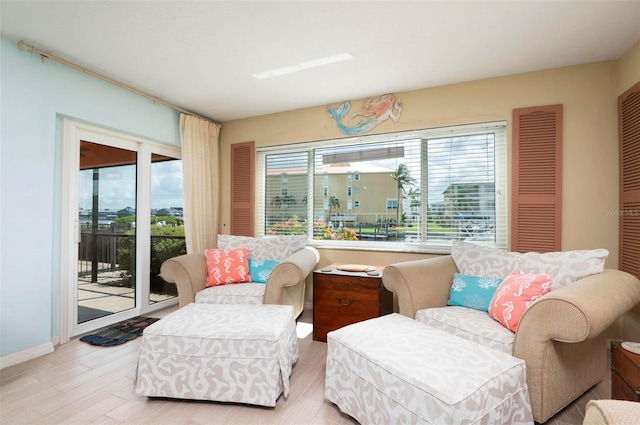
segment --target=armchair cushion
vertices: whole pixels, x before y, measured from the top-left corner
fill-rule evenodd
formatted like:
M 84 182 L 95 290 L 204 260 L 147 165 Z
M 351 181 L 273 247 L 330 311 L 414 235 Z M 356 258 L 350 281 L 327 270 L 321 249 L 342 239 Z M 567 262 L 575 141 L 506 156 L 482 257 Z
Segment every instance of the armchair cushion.
M 215 286 L 206 288 L 200 291 L 195 294 L 195 303 L 216 304 L 263 304 L 266 287 L 264 283 L 237 283 L 239 284 Z
M 551 275 L 553 279 L 553 290 L 558 289 L 587 276 L 600 273 L 604 270 L 605 261 L 609 253 L 606 249 L 583 250 L 541 253 L 534 252 L 522 253 L 514 252 L 458 241 L 452 241 L 451 255 L 460 273 L 469 275 L 489 277 L 503 278 L 515 270 L 519 269 L 527 273 L 546 273 Z
M 486 312 L 463 307 L 453 306 L 449 307 L 427 308 L 416 311 L 415 320 L 430 326 L 447 332 L 463 338 L 508 354 L 512 353 L 515 338 L 515 334 L 490 317 Z
M 504 279 L 504 280 L 495 292 L 489 306 L 489 314 L 502 325 L 514 332 L 517 330 L 518 324 L 524 312 L 532 303 L 551 290 L 552 283 L 551 276 L 547 274 L 538 274 L 524 273 L 519 270 L 516 270 Z
M 206 249 L 205 254 L 207 269 L 207 278 L 206 287 L 215 286 L 233 283 L 250 282 L 252 277 L 249 274 L 249 268 L 247 254 L 247 248 L 229 249 Z
M 283 236 L 250 237 L 246 236 L 226 235 L 218 234 L 218 248 L 225 249 L 235 249 L 245 247 L 248 249 L 248 257 L 253 259 L 264 260 L 273 260 L 282 261 L 294 253 L 306 247 L 307 235 Z

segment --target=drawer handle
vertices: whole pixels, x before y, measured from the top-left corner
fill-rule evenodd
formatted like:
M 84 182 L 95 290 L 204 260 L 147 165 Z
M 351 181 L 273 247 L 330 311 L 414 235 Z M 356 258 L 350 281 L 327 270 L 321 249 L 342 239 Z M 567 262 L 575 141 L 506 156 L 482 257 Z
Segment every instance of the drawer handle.
M 341 306 L 347 307 L 354 303 L 354 299 L 353 298 L 349 298 L 348 303 L 343 303 L 341 297 L 336 297 L 336 299 Z

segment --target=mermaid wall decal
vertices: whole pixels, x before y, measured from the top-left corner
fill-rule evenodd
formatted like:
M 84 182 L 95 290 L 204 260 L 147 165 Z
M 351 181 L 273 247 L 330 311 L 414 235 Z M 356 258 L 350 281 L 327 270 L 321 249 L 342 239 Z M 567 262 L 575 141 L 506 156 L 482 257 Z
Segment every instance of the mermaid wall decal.
M 328 107 L 327 112 L 328 116 L 336 121 L 337 127 L 342 133 L 350 135 L 361 134 L 371 129 L 390 118 L 395 122 L 399 119 L 402 108 L 402 101 L 398 99 L 392 94 L 385 94 L 377 98 L 372 98 L 365 101 L 360 112 L 353 114 L 350 119 L 360 116 L 365 118 L 353 126 L 346 125 L 343 120 L 350 108 L 350 102 L 346 101 L 341 105 L 336 108 Z

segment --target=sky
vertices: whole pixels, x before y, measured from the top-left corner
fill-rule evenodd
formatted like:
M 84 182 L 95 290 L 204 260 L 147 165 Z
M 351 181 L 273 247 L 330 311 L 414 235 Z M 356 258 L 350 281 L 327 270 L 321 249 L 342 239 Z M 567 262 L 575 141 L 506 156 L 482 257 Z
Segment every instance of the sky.
M 128 207 L 135 208 L 136 204 L 135 165 L 127 165 L 100 169 L 98 186 L 99 194 L 99 210 L 109 209 L 117 211 Z M 151 209 L 157 209 L 183 206 L 182 191 L 182 168 L 181 161 L 156 162 L 152 164 L 151 179 Z M 86 209 L 92 209 L 93 187 L 93 170 L 82 170 L 79 176 L 79 208 Z
M 493 182 L 495 169 L 494 164 L 495 149 L 493 133 L 480 133 L 474 136 L 467 136 L 445 137 L 429 139 L 428 146 L 428 197 L 429 203 L 440 202 L 444 200 L 444 192 L 452 183 L 468 183 Z M 389 147 L 402 146 L 405 153 L 402 157 L 372 160 L 365 162 L 395 171 L 401 163 L 405 164 L 414 180 L 414 188 L 420 188 L 421 176 L 421 159 L 422 139 L 404 139 L 397 142 L 389 142 L 384 145 Z M 369 148 L 380 149 L 382 143 L 374 143 L 370 145 L 341 146 L 319 149 L 316 156 L 319 160 L 323 154 L 337 154 L 362 150 Z M 412 188 L 408 186 L 404 188 L 407 192 Z M 357 168 L 357 162 L 350 163 Z

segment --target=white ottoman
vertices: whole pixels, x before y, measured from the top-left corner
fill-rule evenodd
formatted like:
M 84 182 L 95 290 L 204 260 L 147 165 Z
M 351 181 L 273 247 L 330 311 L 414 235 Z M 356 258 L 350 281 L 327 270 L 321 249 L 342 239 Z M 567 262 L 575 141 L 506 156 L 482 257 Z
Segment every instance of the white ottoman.
M 293 365 L 298 359 L 298 347 L 293 307 L 284 305 L 196 304 L 192 303 L 170 314 L 144 330 L 138 361 L 135 393 L 140 396 L 163 397 L 245 403 L 274 407 L 281 392 L 286 397 L 289 392 L 289 379 Z
M 364 424 L 509 424 L 533 424 L 526 381 L 525 362 L 519 359 L 428 326 L 398 314 L 392 314 L 343 327 L 326 335 L 328 345 L 325 390 L 325 398 L 334 403 L 344 412 Z

